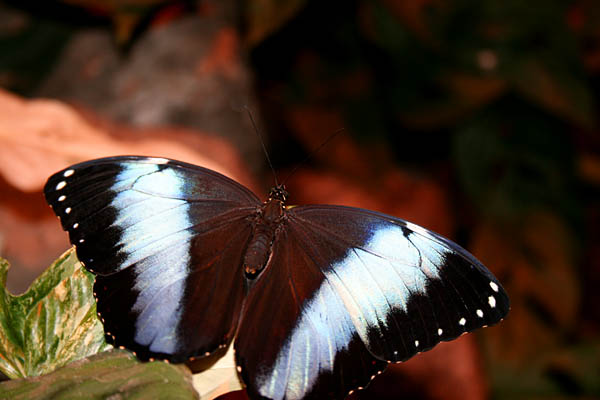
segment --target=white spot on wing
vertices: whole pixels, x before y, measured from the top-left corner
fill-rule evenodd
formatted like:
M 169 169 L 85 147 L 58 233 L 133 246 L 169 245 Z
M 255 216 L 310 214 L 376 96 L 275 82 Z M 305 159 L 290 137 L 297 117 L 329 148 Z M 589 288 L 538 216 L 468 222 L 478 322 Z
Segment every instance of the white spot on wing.
M 64 181 L 62 181 L 57 184 L 55 189 L 57 190 L 61 190 L 62 189 L 66 186 L 66 182 Z
M 65 210 L 66 215 L 67 214 L 70 214 L 71 210 L 72 210 L 71 207 L 67 207 Z
M 482 310 L 481 309 L 477 309 L 476 312 L 477 316 L 481 318 L 483 318 L 484 314 Z
M 466 324 L 466 320 L 464 317 L 459 320 L 459 325 L 464 326 Z
M 66 198 L 66 196 L 65 195 L 61 195 L 60 197 L 59 195 L 58 201 L 61 202 L 65 200 Z
M 488 298 L 488 302 L 491 308 L 495 308 L 496 304 L 496 298 L 495 300 L 494 296 L 489 296 Z
M 78 225 L 80 224 L 76 223 L 72 225 L 73 229 L 76 229 L 80 226 Z
M 443 334 L 443 330 L 444 329 L 438 328 L 438 332 L 437 330 L 438 336 L 441 336 Z
M 72 175 L 73 175 L 74 171 L 73 169 L 68 169 L 70 170 L 66 170 L 63 175 L 64 177 L 68 177 Z
M 417 347 L 419 346 L 419 341 L 417 340 L 416 339 L 414 343 L 416 348 Z
M 490 287 L 496 292 L 498 292 L 499 288 L 497 284 L 495 282 L 491 281 L 490 282 Z

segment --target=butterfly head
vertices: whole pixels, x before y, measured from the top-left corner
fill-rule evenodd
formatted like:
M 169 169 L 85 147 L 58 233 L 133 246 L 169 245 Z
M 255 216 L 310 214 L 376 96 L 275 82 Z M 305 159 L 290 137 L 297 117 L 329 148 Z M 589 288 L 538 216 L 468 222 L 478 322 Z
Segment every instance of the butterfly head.
M 286 190 L 284 185 L 283 184 L 279 184 L 272 188 L 271 189 L 268 198 L 270 200 L 274 199 L 284 203 L 286 202 L 289 195 L 289 194 Z

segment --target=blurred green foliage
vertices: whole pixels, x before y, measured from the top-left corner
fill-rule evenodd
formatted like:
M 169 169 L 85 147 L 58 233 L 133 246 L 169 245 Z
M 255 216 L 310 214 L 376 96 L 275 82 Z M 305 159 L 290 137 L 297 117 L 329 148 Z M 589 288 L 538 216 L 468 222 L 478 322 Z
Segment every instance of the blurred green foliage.
M 537 110 L 530 110 L 527 104 L 513 99 L 496 103 L 493 107 L 487 107 L 457 127 L 454 139 L 453 159 L 460 182 L 481 213 L 494 218 L 520 218 L 534 211 L 542 209 L 557 212 L 570 217 L 573 223 L 582 216 L 577 214 L 579 206 L 572 194 L 575 188 L 574 176 L 575 170 L 573 145 L 565 134 L 565 124 L 554 123 Z
M 24 13 L 7 8 L 0 3 L 0 86 L 21 94 L 32 94 L 36 88 L 51 70 L 62 49 L 70 35 L 71 31 L 67 26 L 48 19 L 33 19 Z
M 276 35 L 268 37 L 254 49 L 253 56 L 270 111 L 283 99 L 282 108 L 308 104 L 338 110 L 345 118 L 351 133 L 364 140 L 389 142 L 398 162 L 424 164 L 448 160 L 473 203 L 504 218 L 507 212 L 519 216 L 525 207 L 551 207 L 573 217 L 579 206 L 572 195 L 576 156 L 573 132 L 594 138 L 596 125 L 593 78 L 584 65 L 581 39 L 568 23 L 578 4 L 555 1 L 522 2 L 515 0 L 501 2 L 456 0 L 452 2 L 420 1 L 410 3 L 395 1 L 306 2 L 305 8 Z M 362 76 L 367 83 L 357 82 L 355 76 Z

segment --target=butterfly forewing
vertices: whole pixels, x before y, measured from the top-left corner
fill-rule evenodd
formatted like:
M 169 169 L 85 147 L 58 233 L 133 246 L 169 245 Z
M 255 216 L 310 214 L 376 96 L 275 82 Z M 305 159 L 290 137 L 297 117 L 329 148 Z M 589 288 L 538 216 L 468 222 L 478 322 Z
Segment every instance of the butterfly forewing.
M 108 158 L 81 163 L 68 168 L 50 177 L 44 190 L 47 201 L 60 218 L 64 229 L 68 231 L 72 244 L 76 245 L 78 257 L 90 271 L 100 274 L 111 274 L 148 255 L 156 245 L 166 247 L 189 238 L 186 230 L 207 220 L 218 218 L 231 209 L 256 207 L 260 202 L 249 190 L 216 172 L 188 164 L 163 159 L 131 156 Z
M 499 322 L 509 310 L 509 298 L 495 277 L 478 261 L 464 249 L 432 232 L 403 220 L 371 211 L 339 206 L 304 206 L 290 210 L 292 222 L 313 228 L 314 235 L 321 231 L 324 241 L 327 236 L 343 244 L 347 249 L 343 258 L 322 267 L 326 275 L 339 281 L 339 294 L 348 298 L 346 304 L 361 316 L 357 321 L 366 326 L 361 336 L 373 354 L 379 358 L 392 361 L 406 360 L 417 352 L 431 348 L 441 340 L 451 340 L 465 332 Z M 400 335 L 408 352 L 403 354 L 394 342 Z
M 260 203 L 256 197 L 244 187 L 216 172 L 187 164 L 163 159 L 140 157 L 115 157 L 77 164 L 52 176 L 45 187 L 46 199 L 60 219 L 76 249 L 78 257 L 88 269 L 98 275 L 94 287 L 99 313 L 110 341 L 133 350 L 143 359 L 154 357 L 181 362 L 193 356 L 202 356 L 215 350 L 232 339 L 245 292 L 243 275 L 239 267 L 251 232 L 251 217 Z

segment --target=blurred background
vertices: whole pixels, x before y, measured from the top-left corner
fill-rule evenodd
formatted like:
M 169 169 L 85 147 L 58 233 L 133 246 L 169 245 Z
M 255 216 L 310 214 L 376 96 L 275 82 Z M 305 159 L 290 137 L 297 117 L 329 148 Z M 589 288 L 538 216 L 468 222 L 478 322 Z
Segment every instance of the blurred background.
M 511 297 L 512 310 L 502 324 L 458 339 L 390 369 L 354 398 L 457 399 L 600 399 L 600 150 L 598 90 L 600 86 L 600 1 L 440 0 L 264 0 L 244 1 L 88 0 L 0 1 L 0 255 L 12 263 L 7 286 L 18 294 L 70 245 L 40 192 L 48 175 L 75 162 L 107 155 L 128 154 L 160 155 L 199 164 L 221 171 L 263 195 L 274 181 L 244 107 L 252 109 L 280 181 L 297 165 L 301 167 L 286 181 L 293 203 L 328 203 L 352 205 L 393 214 L 443 234 L 469 249 L 499 278 Z M 317 152 L 313 151 L 341 128 L 346 129 Z

